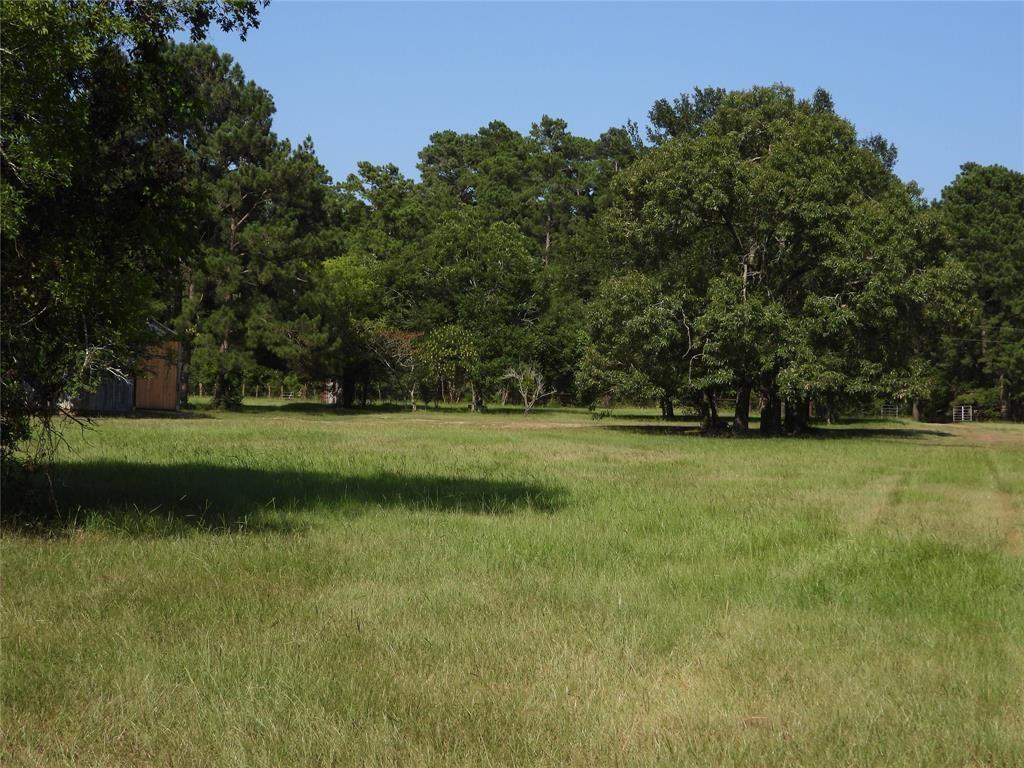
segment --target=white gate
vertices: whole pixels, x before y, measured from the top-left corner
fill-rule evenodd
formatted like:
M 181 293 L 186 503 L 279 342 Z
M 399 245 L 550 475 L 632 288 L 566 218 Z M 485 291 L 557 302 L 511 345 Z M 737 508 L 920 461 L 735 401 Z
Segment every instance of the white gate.
M 973 422 L 973 406 L 969 405 L 959 405 L 954 407 L 953 412 L 953 422 Z

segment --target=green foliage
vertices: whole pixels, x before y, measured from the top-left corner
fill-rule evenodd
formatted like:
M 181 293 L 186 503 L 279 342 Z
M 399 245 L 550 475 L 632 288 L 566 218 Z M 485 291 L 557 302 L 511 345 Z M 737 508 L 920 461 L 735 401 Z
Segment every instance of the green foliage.
M 974 407 L 975 419 L 998 418 L 1001 413 L 1003 390 L 998 387 L 983 388 L 979 388 L 957 391 L 951 402 L 956 405 L 970 405 Z
M 773 410 L 779 398 L 802 403 L 870 390 L 883 372 L 907 380 L 914 361 L 914 339 L 926 325 L 950 321 L 967 290 L 963 272 L 941 252 L 922 246 L 919 206 L 912 190 L 894 177 L 879 141 L 859 142 L 852 125 L 835 114 L 826 93 L 817 93 L 813 102 L 798 100 L 790 88 L 776 86 L 709 96 L 701 108 L 685 99 L 675 109 L 686 128 L 667 130 L 657 147 L 616 178 L 604 225 L 620 262 L 660 278 L 666 289 L 692 297 L 687 329 L 695 355 L 688 382 L 710 392 L 754 386 Z
M 704 88 L 695 87 L 692 94 L 682 94 L 670 102 L 666 99 L 658 99 L 647 113 L 651 125 L 647 130 L 647 137 L 655 146 L 659 146 L 676 137 L 696 137 L 702 135 L 706 124 L 714 115 L 727 94 L 726 90 L 714 87 Z
M 435 388 L 441 400 L 452 403 L 461 401 L 465 388 L 479 379 L 480 358 L 477 341 L 471 333 L 456 325 L 447 325 L 436 329 L 427 334 L 416 350 L 420 363 L 424 385 Z
M 969 269 L 978 304 L 965 329 L 949 340 L 945 363 L 954 388 L 998 389 L 999 411 L 1016 419 L 1024 419 L 1024 174 L 999 166 L 984 166 L 968 163 L 963 166 L 959 175 L 943 192 L 938 211 L 951 236 L 952 250 Z
M 3 373 L 0 439 L 4 469 L 32 435 L 32 419 L 39 419 L 40 435 L 48 435 L 62 399 L 97 384 L 101 374 L 130 371 L 147 339 L 147 319 L 162 311 L 161 285 L 173 275 L 175 262 L 188 250 L 192 220 L 201 199 L 182 138 L 195 105 L 183 74 L 161 55 L 171 32 L 186 28 L 197 41 L 211 25 L 243 33 L 256 24 L 258 2 L 238 0 L 189 0 L 145 4 L 116 1 L 103 3 L 11 2 L 0 5 L 3 44 L 0 57 L 4 86 L 0 95 L 0 222 Z
M 631 272 L 624 275 L 610 278 L 602 284 L 598 294 L 588 306 L 589 332 L 592 344 L 583 358 L 577 382 L 578 388 L 590 396 L 605 395 L 617 401 L 644 400 L 654 397 L 673 398 L 688 384 L 693 352 L 689 326 L 682 297 L 667 292 L 658 280 L 638 272 Z

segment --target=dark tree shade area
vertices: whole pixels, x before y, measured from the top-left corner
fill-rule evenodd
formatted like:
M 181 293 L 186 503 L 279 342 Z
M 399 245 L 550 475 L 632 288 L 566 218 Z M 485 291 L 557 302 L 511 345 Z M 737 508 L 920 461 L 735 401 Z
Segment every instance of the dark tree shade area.
M 991 417 L 1024 418 L 1024 175 L 1004 168 L 967 164 L 935 203 L 893 174 L 897 150 L 880 136 L 860 137 L 822 89 L 805 100 L 781 84 L 741 91 L 704 88 L 653 104 L 645 133 L 632 121 L 592 138 L 573 135 L 565 121 L 543 115 L 525 136 L 497 120 L 468 135 L 442 129 L 419 152 L 420 180 L 408 179 L 395 166 L 364 163 L 340 183 L 329 178 L 309 139 L 294 147 L 273 133 L 274 101 L 229 58 L 201 41 L 211 25 L 243 35 L 258 22 L 259 2 L 239 0 L 134 3 L 3 3 L 2 16 L 2 378 L 4 460 L 24 462 L 48 445 L 62 402 L 108 377 L 131 374 L 154 320 L 174 329 L 182 349 L 182 402 L 201 385 L 219 407 L 236 406 L 246 388 L 324 391 L 342 408 L 384 394 L 408 402 L 518 403 L 527 409 L 547 398 L 583 404 L 658 403 L 667 418 L 683 407 L 699 413 L 707 430 L 747 431 L 754 413 L 764 434 L 800 433 L 810 421 L 883 399 L 907 404 L 923 415 L 942 416 L 955 403 L 972 404 Z M 193 43 L 172 43 L 175 30 L 188 30 Z

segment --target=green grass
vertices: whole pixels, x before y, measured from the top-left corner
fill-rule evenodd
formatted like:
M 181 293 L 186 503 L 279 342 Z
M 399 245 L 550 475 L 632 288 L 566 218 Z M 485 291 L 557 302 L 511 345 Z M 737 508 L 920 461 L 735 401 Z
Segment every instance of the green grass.
M 195 414 L 195 418 L 102 420 L 95 431 L 71 437 L 77 452 L 64 458 L 58 495 L 71 525 L 49 536 L 6 531 L 2 545 L 2 765 L 99 766 L 835 765 L 1010 766 L 1024 765 L 1024 427 L 863 422 L 806 439 L 700 439 L 687 426 L 666 426 L 634 412 L 598 421 L 576 410 L 474 415 L 459 411 L 335 415 L 311 406 L 265 403 L 238 415 Z

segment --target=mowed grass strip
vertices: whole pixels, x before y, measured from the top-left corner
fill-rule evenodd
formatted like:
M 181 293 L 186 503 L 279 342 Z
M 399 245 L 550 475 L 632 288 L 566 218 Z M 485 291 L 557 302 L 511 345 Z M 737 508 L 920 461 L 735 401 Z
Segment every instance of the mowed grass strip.
M 267 408 L 201 418 L 102 420 L 64 459 L 58 496 L 73 525 L 51 537 L 6 532 L 3 541 L 3 766 L 504 765 L 1024 765 L 1024 428 L 992 425 L 857 424 L 801 440 L 701 439 L 688 428 L 639 418 L 594 420 L 579 412 L 473 415 L 457 411 L 334 415 L 314 409 Z

